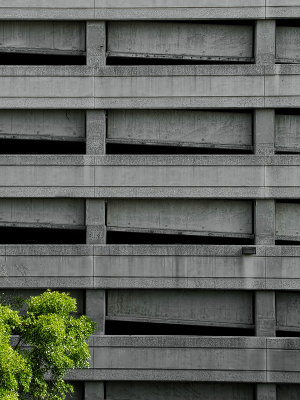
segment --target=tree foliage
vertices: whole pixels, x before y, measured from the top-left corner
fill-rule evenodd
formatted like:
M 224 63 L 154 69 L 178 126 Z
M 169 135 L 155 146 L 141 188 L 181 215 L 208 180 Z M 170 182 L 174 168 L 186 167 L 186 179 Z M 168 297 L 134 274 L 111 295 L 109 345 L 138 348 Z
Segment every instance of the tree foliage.
M 64 381 L 65 374 L 71 369 L 88 367 L 89 351 L 87 342 L 95 327 L 95 323 L 85 316 L 76 316 L 77 307 L 76 302 L 69 294 L 49 290 L 39 296 L 35 296 L 26 300 L 27 309 L 25 314 L 21 315 L 19 311 L 13 310 L 10 305 L 0 305 L 0 400 L 19 400 L 29 398 L 36 400 L 58 400 L 65 399 L 67 393 L 73 392 L 73 387 Z M 20 336 L 15 345 L 11 343 L 12 334 Z

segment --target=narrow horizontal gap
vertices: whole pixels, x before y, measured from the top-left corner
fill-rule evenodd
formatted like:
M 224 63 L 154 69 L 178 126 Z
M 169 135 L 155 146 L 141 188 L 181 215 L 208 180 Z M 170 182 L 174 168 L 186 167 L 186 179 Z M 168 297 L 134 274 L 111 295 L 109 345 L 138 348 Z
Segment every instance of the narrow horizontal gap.
M 254 244 L 254 240 L 249 238 L 216 237 L 185 235 L 158 234 L 130 232 L 107 231 L 107 244 L 204 244 L 227 245 L 239 245 Z
M 0 227 L 0 244 L 86 244 L 86 231 L 83 229 L 79 230 L 79 229 L 63 229 L 35 228 L 10 227 Z
M 283 115 L 281 116 L 290 115 L 300 115 L 300 109 L 294 108 L 289 109 L 281 108 L 280 109 L 276 109 L 275 112 L 276 115 Z
M 0 65 L 86 65 L 86 56 L 63 55 L 45 54 L 35 54 L 13 53 L 6 53 L 0 52 Z
M 299 240 L 277 240 L 275 241 L 275 245 L 282 246 L 299 246 L 300 244 L 300 237 Z
M 300 337 L 300 331 L 296 332 L 298 331 L 278 330 L 276 332 L 276 337 Z
M 211 147 L 187 147 L 183 146 L 151 145 L 139 144 L 111 143 L 107 142 L 106 147 L 106 153 L 109 154 L 226 154 L 253 154 L 253 150 L 234 149 Z
M 292 154 L 299 155 L 300 153 L 300 149 L 299 149 L 293 148 L 295 149 L 291 149 L 279 150 L 275 151 L 275 154 L 282 155 L 294 155 Z
M 300 27 L 300 20 L 298 19 L 285 19 L 281 20 L 280 19 L 276 20 L 276 26 L 283 26 L 296 27 Z
M 166 335 L 211 336 L 254 336 L 254 329 L 246 329 L 226 327 L 218 327 L 200 326 L 171 324 L 139 322 L 123 321 L 113 321 L 107 320 L 105 324 L 105 333 L 108 335 Z
M 276 199 L 276 203 L 291 204 L 299 204 L 300 206 L 300 199 Z
M 0 154 L 86 154 L 86 142 L 80 142 L 49 140 L 27 140 L 11 139 L 0 139 Z
M 243 59 L 240 61 L 223 59 L 225 60 L 199 59 L 192 59 L 170 58 L 146 57 L 124 57 L 110 56 L 108 55 L 106 61 L 107 65 L 221 65 L 250 64 L 254 64 L 254 59 L 250 58 L 247 62 Z

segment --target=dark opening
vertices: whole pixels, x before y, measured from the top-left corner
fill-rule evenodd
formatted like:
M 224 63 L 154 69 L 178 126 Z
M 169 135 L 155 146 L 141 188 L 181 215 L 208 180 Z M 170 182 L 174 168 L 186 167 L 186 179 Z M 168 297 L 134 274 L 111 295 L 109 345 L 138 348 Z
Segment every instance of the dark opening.
M 298 19 L 286 19 L 280 20 L 276 20 L 276 26 L 282 26 L 299 27 L 300 25 L 300 20 Z
M 276 337 L 300 337 L 300 330 L 299 332 L 291 331 L 276 331 Z
M 60 141 L 52 140 L 29 140 L 7 139 L 0 139 L 0 154 L 86 154 L 86 143 L 84 142 Z
M 245 154 L 253 154 L 253 150 L 233 149 L 223 149 L 215 147 L 209 148 L 187 147 L 166 146 L 152 145 L 126 144 L 118 143 L 106 143 L 106 153 L 109 154 L 205 154 Z
M 234 61 L 225 59 L 223 60 L 203 60 L 172 58 L 157 58 L 155 57 L 151 58 L 151 56 L 147 57 L 124 57 L 110 56 L 108 55 L 106 61 L 107 65 L 133 65 L 131 66 L 138 65 L 221 65 L 250 64 L 254 64 L 254 59 L 247 61 L 243 60 L 239 61 L 235 60 Z
M 43 54 L 38 54 L 16 53 L 0 53 L 0 65 L 86 65 L 86 56 L 82 55 L 78 56 L 72 55 L 65 55 Z
M 70 229 L 60 229 L 38 228 L 0 227 L 0 244 L 86 244 L 86 231 L 83 229 L 74 230 Z
M 205 336 L 254 336 L 254 329 L 233 328 L 227 327 L 214 327 L 204 326 L 182 325 L 174 324 L 152 323 L 142 322 L 120 321 L 116 321 L 106 320 L 105 333 L 108 335 L 172 335 Z
M 248 238 L 233 238 L 223 237 L 182 235 L 178 234 L 177 235 L 142 233 L 125 232 L 107 231 L 107 244 L 203 244 L 226 245 L 241 245 L 254 244 L 254 239 Z

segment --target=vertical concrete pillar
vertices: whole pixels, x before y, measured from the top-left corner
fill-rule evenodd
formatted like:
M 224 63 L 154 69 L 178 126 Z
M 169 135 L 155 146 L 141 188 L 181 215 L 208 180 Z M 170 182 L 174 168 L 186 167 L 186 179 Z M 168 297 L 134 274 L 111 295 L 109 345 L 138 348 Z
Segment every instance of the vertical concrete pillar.
M 277 399 L 276 388 L 276 384 L 257 384 L 256 391 L 256 400 L 275 400 Z
M 255 322 L 256 336 L 271 337 L 276 336 L 276 322 L 275 299 L 275 291 L 256 291 L 255 296 Z M 258 245 L 275 245 L 275 200 L 257 200 L 255 207 L 255 243 Z
M 255 243 L 258 245 L 275 245 L 275 200 L 271 199 L 267 199 L 265 200 L 256 200 L 255 207 Z
M 106 210 L 105 201 L 102 199 L 87 199 L 86 202 L 86 244 L 106 244 L 106 233 L 105 216 Z
M 106 130 L 106 115 L 104 110 L 87 110 L 86 115 L 86 155 L 101 155 L 105 154 Z
M 255 155 L 274 155 L 275 145 L 275 109 L 262 109 L 260 110 L 255 110 L 254 115 L 254 139 Z
M 255 60 L 256 64 L 261 65 L 266 65 L 275 64 L 276 46 L 276 20 L 259 20 L 256 22 L 255 35 Z
M 105 66 L 106 62 L 106 25 L 104 21 L 88 21 L 86 25 L 86 43 L 87 61 L 87 65 L 91 67 L 98 67 Z
M 101 289 L 91 289 L 86 291 L 86 315 L 99 325 L 98 326 L 94 334 L 97 335 L 105 335 L 105 327 L 106 305 L 106 291 Z
M 276 337 L 276 322 L 275 299 L 275 291 L 255 291 L 255 326 L 256 336 L 263 337 Z
M 84 400 L 104 400 L 105 397 L 104 384 L 103 382 L 87 382 L 89 381 L 85 382 L 85 395 Z

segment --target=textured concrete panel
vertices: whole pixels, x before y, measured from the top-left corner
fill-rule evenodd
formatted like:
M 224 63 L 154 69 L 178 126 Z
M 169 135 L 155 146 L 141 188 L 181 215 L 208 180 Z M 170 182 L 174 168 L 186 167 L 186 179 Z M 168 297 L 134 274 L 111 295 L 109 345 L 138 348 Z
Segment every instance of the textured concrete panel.
M 172 111 L 164 110 L 147 110 L 143 111 L 139 110 L 113 110 L 108 113 L 108 141 L 114 143 L 151 144 L 174 146 L 206 147 L 229 148 L 247 148 L 251 147 L 253 143 L 252 132 L 252 113 L 246 113 L 223 112 L 213 111 L 192 111 L 176 110 Z
M 252 385 L 248 384 L 197 383 L 181 383 L 137 382 L 107 382 L 106 387 L 107 397 L 112 400 L 119 400 L 126 398 L 133 400 L 182 400 L 183 398 L 187 400 L 197 400 L 201 397 L 201 400 L 253 400 L 254 389 Z
M 288 203 L 282 203 L 276 202 L 276 238 L 284 240 L 300 240 L 300 226 L 299 222 L 300 208 L 300 204 Z
M 8 111 L 0 110 L 0 138 L 17 139 L 31 139 L 60 140 L 77 141 L 85 139 L 85 114 L 83 111 L 61 110 L 6 110 Z
M 207 201 L 201 200 L 197 201 L 181 200 L 153 200 L 149 201 L 145 200 L 109 200 L 107 206 L 107 227 L 111 230 L 142 231 L 153 232 L 191 234 L 198 235 L 231 236 L 233 237 L 248 236 L 252 234 L 252 202 L 226 201 Z
M 276 139 L 275 143 L 277 150 L 283 151 L 294 152 L 300 152 L 300 115 L 286 114 L 280 114 L 282 113 L 276 115 L 276 120 L 275 118 L 276 123 L 275 127 Z
M 116 291 L 112 290 L 108 291 L 107 306 L 107 315 L 110 319 L 124 321 L 142 321 L 173 324 L 235 327 L 248 328 L 253 326 L 253 312 L 252 308 L 253 300 L 251 292 L 202 291 L 177 291 L 173 290 L 163 291 L 146 291 L 130 290 L 132 291 L 120 290 Z
M 108 24 L 108 54 L 113 56 L 128 57 L 152 57 L 194 59 L 223 59 L 230 58 L 243 60 L 248 58 L 250 60 L 253 56 L 253 27 L 250 25 L 222 25 L 198 24 L 172 23 L 148 22 L 113 22 Z
M 299 310 L 300 304 L 300 297 L 298 293 L 294 292 L 278 292 L 276 295 L 276 312 L 277 318 L 276 322 L 278 330 L 293 331 L 300 331 L 300 314 Z
M 299 46 L 300 40 L 300 27 L 294 26 L 295 27 L 289 26 L 277 26 L 276 31 L 276 58 L 282 62 L 291 63 L 300 63 L 300 50 Z
M 69 200 L 65 199 L 0 199 L 0 226 L 17 226 L 22 227 L 27 226 L 40 227 L 61 228 L 84 227 L 85 222 L 84 207 L 84 201 L 77 199 Z
M 73 22 L 52 22 L 24 21 L 20 22 L 12 21 L 2 21 L 0 24 L 0 52 L 16 52 L 54 54 L 82 54 L 85 50 L 85 24 Z

